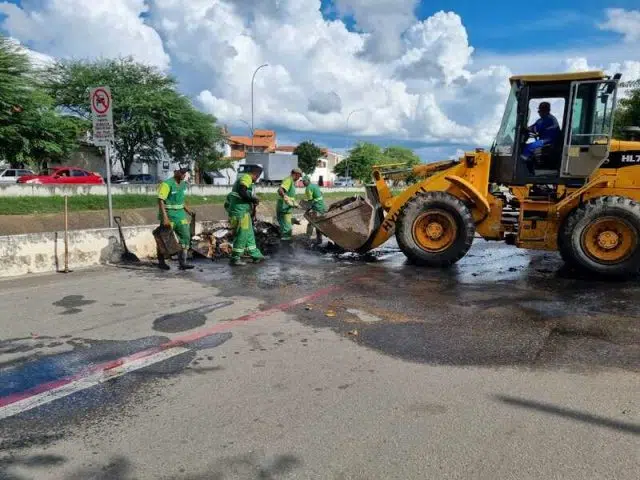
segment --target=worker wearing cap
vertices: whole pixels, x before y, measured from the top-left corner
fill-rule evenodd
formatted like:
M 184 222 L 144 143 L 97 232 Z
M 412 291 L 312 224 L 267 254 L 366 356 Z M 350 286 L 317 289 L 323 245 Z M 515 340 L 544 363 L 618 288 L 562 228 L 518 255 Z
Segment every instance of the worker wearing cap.
M 158 198 L 159 212 L 158 216 L 163 226 L 172 228 L 176 235 L 182 248 L 181 254 L 179 257 L 180 270 L 189 270 L 195 267 L 187 263 L 187 255 L 191 242 L 190 218 L 193 214 L 185 204 L 185 195 L 187 184 L 185 177 L 189 170 L 187 167 L 181 167 L 174 172 L 174 176 L 162 182 L 158 188 Z M 164 256 L 158 251 L 158 259 L 160 268 L 166 270 L 170 268 L 166 263 Z
M 291 171 L 291 175 L 284 179 L 278 191 L 279 197 L 277 204 L 277 218 L 279 223 L 281 235 L 281 240 L 288 241 L 292 240 L 292 215 L 293 209 L 299 206 L 295 199 L 296 191 L 295 183 L 302 177 L 302 172 L 300 168 L 296 167 Z
M 549 102 L 541 102 L 538 107 L 538 111 L 540 118 L 533 124 L 527 130 L 538 137 L 535 141 L 525 145 L 522 152 L 521 157 L 531 175 L 535 175 L 535 167 L 533 157 L 536 151 L 546 145 L 553 144 L 561 133 L 559 123 L 555 116 L 551 114 L 551 106 Z
M 234 266 L 241 266 L 246 264 L 241 257 L 247 251 L 252 258 L 254 263 L 260 263 L 265 258 L 259 249 L 256 244 L 255 236 L 252 219 L 254 215 L 255 207 L 259 204 L 259 200 L 253 190 L 254 184 L 260 176 L 262 172 L 262 168 L 257 165 L 253 165 L 249 173 L 242 174 L 233 185 L 232 190 L 228 195 L 224 206 L 228 214 L 231 226 L 235 231 L 232 254 L 230 263 Z
M 322 193 L 318 185 L 313 184 L 309 176 L 307 174 L 301 179 L 305 187 L 305 200 L 309 202 L 311 206 L 310 209 L 314 212 L 319 215 L 325 214 L 327 210 L 324 201 Z M 318 245 L 322 243 L 322 233 L 310 223 L 307 225 L 307 237 L 312 238 L 314 227 L 316 231 L 316 242 Z

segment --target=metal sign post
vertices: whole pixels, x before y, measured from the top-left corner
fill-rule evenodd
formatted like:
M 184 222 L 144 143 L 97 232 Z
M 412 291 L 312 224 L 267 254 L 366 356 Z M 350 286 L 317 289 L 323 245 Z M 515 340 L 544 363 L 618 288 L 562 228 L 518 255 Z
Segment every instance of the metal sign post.
M 105 153 L 106 175 L 107 193 L 108 201 L 108 205 L 109 227 L 114 228 L 112 196 L 111 189 L 111 162 L 109 152 L 110 154 L 110 147 L 107 143 L 105 146 Z
M 109 150 L 110 145 L 114 140 L 113 116 L 112 111 L 112 97 L 110 88 L 106 86 L 91 89 L 90 94 L 90 100 L 93 124 L 93 139 L 94 145 L 105 147 L 105 164 L 108 204 L 109 227 L 114 228 L 112 203 L 111 180 L 111 168 Z

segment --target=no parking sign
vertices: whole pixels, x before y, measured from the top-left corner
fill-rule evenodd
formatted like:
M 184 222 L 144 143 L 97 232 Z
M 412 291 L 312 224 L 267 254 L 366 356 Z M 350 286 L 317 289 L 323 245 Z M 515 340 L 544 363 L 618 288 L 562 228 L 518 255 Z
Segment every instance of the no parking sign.
M 114 140 L 112 108 L 112 97 L 110 88 L 106 86 L 91 89 L 90 93 L 90 97 L 93 125 L 93 140 L 96 145 L 105 146 Z

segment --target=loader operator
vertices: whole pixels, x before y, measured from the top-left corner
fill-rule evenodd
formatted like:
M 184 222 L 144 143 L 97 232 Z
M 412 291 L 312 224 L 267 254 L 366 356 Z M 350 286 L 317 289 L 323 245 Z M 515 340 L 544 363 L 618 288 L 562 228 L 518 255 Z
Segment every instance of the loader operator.
M 295 183 L 302 177 L 302 170 L 296 167 L 291 171 L 291 175 L 285 178 L 282 182 L 281 186 L 278 191 L 279 197 L 277 204 L 277 218 L 279 223 L 281 234 L 281 240 L 288 242 L 292 240 L 292 213 L 293 209 L 299 206 L 295 199 L 296 191 Z
M 310 202 L 311 208 L 312 211 L 319 215 L 325 214 L 327 210 L 324 201 L 322 193 L 319 186 L 311 183 L 310 177 L 305 175 L 302 180 L 305 187 L 305 200 Z M 310 223 L 307 225 L 307 235 L 310 239 L 313 234 L 313 230 L 316 229 L 316 239 L 315 243 L 319 246 L 322 242 L 322 233 Z
M 536 150 L 541 148 L 546 145 L 552 144 L 556 141 L 561 130 L 558 122 L 555 116 L 550 113 L 551 107 L 549 102 L 540 102 L 538 110 L 540 117 L 534 124 L 528 127 L 528 131 L 536 135 L 537 139 L 533 142 L 526 144 L 521 155 L 522 160 L 524 161 L 530 174 L 535 175 L 534 161 L 533 157 Z
M 236 181 L 226 199 L 224 207 L 229 217 L 229 222 L 234 231 L 234 240 L 231 258 L 230 262 L 232 266 L 243 266 L 247 264 L 241 259 L 245 252 L 249 253 L 254 263 L 259 263 L 266 259 L 256 244 L 253 222 L 255 215 L 255 209 L 260 202 L 254 191 L 254 184 L 262 173 L 262 168 L 258 165 L 252 165 L 249 173 L 242 174 Z
M 190 218 L 193 214 L 189 208 L 185 205 L 185 192 L 187 187 L 187 183 L 184 178 L 190 169 L 181 167 L 174 172 L 174 176 L 161 183 L 158 188 L 158 197 L 159 211 L 158 218 L 163 226 L 172 228 L 178 238 L 182 251 L 179 257 L 179 268 L 182 270 L 189 270 L 195 267 L 187 263 L 187 256 L 191 241 Z M 164 270 L 170 270 L 167 264 L 163 254 L 158 251 L 158 257 L 159 267 Z

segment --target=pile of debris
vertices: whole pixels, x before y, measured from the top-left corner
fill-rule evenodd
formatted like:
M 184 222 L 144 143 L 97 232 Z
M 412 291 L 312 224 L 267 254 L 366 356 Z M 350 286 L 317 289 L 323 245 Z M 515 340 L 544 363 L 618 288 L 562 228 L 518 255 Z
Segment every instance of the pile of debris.
M 222 258 L 227 258 L 231 256 L 234 236 L 234 231 L 228 222 L 220 222 L 211 228 L 193 237 L 191 249 L 197 255 L 214 260 Z M 270 254 L 276 251 L 280 242 L 280 230 L 278 226 L 272 223 L 260 220 L 254 221 L 254 231 L 258 248 L 265 254 Z

